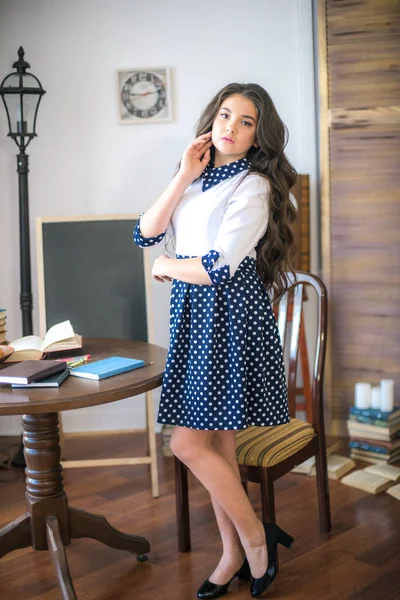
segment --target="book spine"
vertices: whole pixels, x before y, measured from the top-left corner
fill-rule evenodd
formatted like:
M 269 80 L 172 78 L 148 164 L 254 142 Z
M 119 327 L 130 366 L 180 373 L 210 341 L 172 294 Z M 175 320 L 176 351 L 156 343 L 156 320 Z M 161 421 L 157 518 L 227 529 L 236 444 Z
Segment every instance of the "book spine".
M 394 437 L 388 430 L 384 430 L 380 428 L 376 428 L 376 430 L 370 428 L 354 427 L 348 424 L 348 432 L 351 437 L 356 437 L 370 439 L 375 439 L 390 442 Z
M 364 450 L 365 450 L 387 455 L 390 454 L 388 450 L 384 448 L 363 442 L 350 441 L 349 444 L 349 448 L 358 448 Z
M 373 444 L 380 447 L 385 448 L 389 451 L 393 450 L 400 446 L 398 446 L 390 442 L 379 440 L 374 440 Z M 367 444 L 371 443 L 371 440 L 367 437 L 364 438 L 359 436 L 350 436 L 350 441 L 354 442 L 363 443 L 367 443 Z
M 398 410 L 397 406 L 393 411 L 389 412 L 381 411 L 378 409 L 362 409 L 351 405 L 350 409 L 350 413 L 354 415 L 371 418 L 372 419 L 377 419 L 385 421 L 388 421 L 393 414 Z
M 391 425 L 385 420 L 380 420 L 375 418 L 369 417 L 362 415 L 356 415 L 350 414 L 349 416 L 349 420 L 353 422 L 359 423 L 363 423 L 376 426 L 378 427 L 389 428 L 387 427 Z
M 382 463 L 386 464 L 390 461 L 383 455 L 380 455 L 380 457 L 369 455 L 367 452 L 358 450 L 353 448 L 350 452 L 350 457 L 356 460 L 359 460 L 375 464 L 382 464 Z
M 394 434 L 386 430 L 379 429 L 375 430 L 359 428 L 353 428 L 350 426 L 348 426 L 348 431 L 349 437 L 354 438 L 359 438 L 369 440 L 377 440 L 390 443 L 397 443 L 399 439 L 399 433 Z

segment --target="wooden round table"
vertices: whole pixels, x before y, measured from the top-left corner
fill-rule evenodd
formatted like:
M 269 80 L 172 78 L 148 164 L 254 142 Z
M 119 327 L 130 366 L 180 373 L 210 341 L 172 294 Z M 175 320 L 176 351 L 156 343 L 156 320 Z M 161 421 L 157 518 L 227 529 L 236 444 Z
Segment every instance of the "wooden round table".
M 14 389 L 0 384 L 0 415 L 22 415 L 24 454 L 26 462 L 26 512 L 0 530 L 0 558 L 12 550 L 32 545 L 35 550 L 47 550 L 51 553 L 64 599 L 73 600 L 76 596 L 69 571 L 65 549 L 72 539 L 85 537 L 94 538 L 113 548 L 125 550 L 137 555 L 139 560 L 145 560 L 145 554 L 151 549 L 148 541 L 141 537 L 120 532 L 111 526 L 104 517 L 69 507 L 63 484 L 60 443 L 57 412 L 108 403 L 143 393 L 161 386 L 167 353 L 165 348 L 143 342 L 100 338 L 86 338 L 82 349 L 75 354 L 89 354 L 96 360 L 112 356 L 121 356 L 141 359 L 150 364 L 135 370 L 99 381 L 88 380 L 69 376 L 60 388 Z

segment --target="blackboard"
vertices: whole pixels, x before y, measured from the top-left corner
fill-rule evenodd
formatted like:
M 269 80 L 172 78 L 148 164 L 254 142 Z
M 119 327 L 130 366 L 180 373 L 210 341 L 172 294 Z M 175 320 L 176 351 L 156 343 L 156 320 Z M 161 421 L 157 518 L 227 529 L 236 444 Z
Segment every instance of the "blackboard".
M 39 304 L 41 337 L 54 324 L 69 319 L 75 331 L 85 337 L 105 337 L 120 338 L 152 342 L 152 321 L 150 310 L 151 273 L 147 253 L 133 242 L 133 231 L 138 219 L 138 215 L 122 216 L 92 216 L 53 218 L 37 218 Z

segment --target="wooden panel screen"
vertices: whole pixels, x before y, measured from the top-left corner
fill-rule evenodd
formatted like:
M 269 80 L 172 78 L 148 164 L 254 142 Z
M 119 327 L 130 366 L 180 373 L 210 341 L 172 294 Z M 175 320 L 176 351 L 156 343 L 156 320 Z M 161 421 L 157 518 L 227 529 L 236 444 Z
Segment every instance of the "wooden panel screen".
M 294 233 L 297 246 L 297 251 L 296 270 L 310 272 L 310 207 L 309 184 L 309 176 L 305 174 L 298 174 L 296 182 L 291 191 L 296 200 L 299 213 L 299 222 L 294 225 Z
M 325 27 L 326 51 L 329 157 L 330 195 L 329 207 L 325 204 L 330 226 L 325 229 L 323 245 L 323 262 L 324 278 L 329 284 L 330 335 L 331 421 L 328 428 L 335 433 L 343 433 L 349 407 L 353 402 L 355 383 L 360 380 L 369 381 L 375 386 L 383 378 L 395 379 L 395 400 L 399 401 L 400 379 L 400 81 L 400 0 L 368 0 L 360 1 L 326 0 L 319 5 L 319 32 Z

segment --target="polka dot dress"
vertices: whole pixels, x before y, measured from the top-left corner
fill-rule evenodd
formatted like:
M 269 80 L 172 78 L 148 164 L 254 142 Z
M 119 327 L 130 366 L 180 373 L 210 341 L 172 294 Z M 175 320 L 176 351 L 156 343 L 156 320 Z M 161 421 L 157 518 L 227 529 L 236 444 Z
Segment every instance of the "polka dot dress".
M 276 426 L 290 421 L 283 356 L 277 325 L 268 295 L 256 271 L 256 258 L 246 255 L 231 275 L 228 266 L 212 271 L 213 265 L 221 253 L 213 248 L 202 257 L 202 263 L 214 285 L 195 285 L 173 278 L 170 301 L 170 340 L 160 399 L 158 422 L 202 430 L 241 430 L 251 425 L 262 426 Z M 152 238 L 142 238 L 138 221 L 134 234 L 135 242 L 142 247 L 159 243 L 163 235 Z M 177 252 L 176 259 L 195 258 L 198 254 L 181 254 Z M 239 163 L 239 171 L 247 166 Z M 212 177 L 205 173 L 206 180 Z
M 276 425 L 289 422 L 285 375 L 277 326 L 268 296 L 255 270 L 256 264 L 254 258 L 246 257 L 230 282 L 219 288 L 209 286 L 188 284 L 178 280 L 173 280 L 170 309 L 170 343 L 162 388 L 158 419 L 158 423 L 166 423 L 204 430 L 239 430 L 251 425 L 263 426 Z M 191 257 L 177 254 L 178 259 Z

